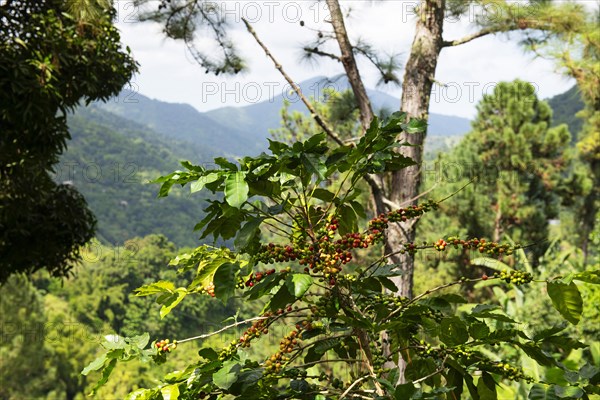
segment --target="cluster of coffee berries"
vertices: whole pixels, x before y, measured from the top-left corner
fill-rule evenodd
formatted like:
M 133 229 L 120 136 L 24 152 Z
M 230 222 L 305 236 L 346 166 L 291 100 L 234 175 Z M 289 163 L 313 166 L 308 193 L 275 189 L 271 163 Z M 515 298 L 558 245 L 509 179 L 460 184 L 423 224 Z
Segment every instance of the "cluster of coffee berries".
M 204 289 L 208 295 L 212 296 L 210 297 L 215 297 L 215 287 L 213 282 L 210 282 Z
M 522 271 L 512 270 L 508 271 L 506 270 L 495 273 L 495 277 L 499 278 L 503 280 L 507 283 L 512 283 L 516 285 L 520 285 L 529 283 L 533 280 L 533 276 L 529 273 Z
M 481 253 L 485 253 L 489 255 L 496 256 L 509 255 L 513 254 L 514 249 L 519 248 L 519 246 L 512 247 L 511 245 L 507 244 L 500 244 L 496 242 L 490 241 L 486 241 L 486 239 L 480 239 L 476 238 L 468 240 L 463 240 L 456 237 L 448 237 L 447 242 L 453 245 L 455 249 L 461 247 L 464 249 L 470 249 L 479 251 Z
M 245 287 L 252 287 L 257 283 L 261 281 L 266 276 L 274 274 L 277 271 L 274 269 L 270 269 L 263 272 L 259 272 L 253 273 L 244 281 L 244 279 L 240 279 L 238 283 L 238 288 L 242 289 Z
M 443 251 L 447 245 L 448 243 L 443 239 L 439 239 L 438 241 L 434 243 L 434 248 L 439 251 Z
M 250 347 L 251 341 L 252 339 L 260 337 L 263 334 L 268 334 L 268 326 L 270 322 L 269 318 L 273 316 L 274 313 L 268 312 L 262 315 L 266 318 L 262 319 L 252 322 L 254 323 L 240 336 L 239 342 L 241 347 Z
M 516 368 L 505 362 L 486 362 L 481 368 L 490 372 L 498 374 L 504 376 L 504 377 L 513 381 L 525 381 L 531 384 L 534 380 L 533 378 L 523 373 L 520 369 Z
M 176 349 L 177 347 L 177 341 L 175 340 L 174 339 L 171 343 L 169 339 L 164 339 L 155 343 L 155 345 L 159 352 L 161 352 L 166 353 Z
M 283 364 L 287 362 L 290 358 L 286 355 L 290 353 L 299 346 L 299 342 L 300 330 L 293 330 L 280 341 L 280 347 L 278 351 L 265 361 L 264 365 L 266 373 L 279 373 L 281 370 Z
M 254 257 L 257 262 L 262 262 L 266 264 L 269 264 L 277 262 L 284 262 L 295 261 L 298 257 L 296 250 L 290 245 L 283 246 L 281 245 L 277 245 L 270 243 L 267 245 L 261 246 L 261 248 Z
M 432 201 L 430 201 L 425 203 L 417 205 L 413 205 L 395 210 L 389 212 L 385 214 L 381 214 L 369 222 L 369 230 L 373 232 L 377 231 L 376 235 L 378 239 L 381 237 L 383 231 L 388 228 L 388 222 L 403 222 L 409 219 L 418 217 L 431 210 L 438 208 L 438 204 Z

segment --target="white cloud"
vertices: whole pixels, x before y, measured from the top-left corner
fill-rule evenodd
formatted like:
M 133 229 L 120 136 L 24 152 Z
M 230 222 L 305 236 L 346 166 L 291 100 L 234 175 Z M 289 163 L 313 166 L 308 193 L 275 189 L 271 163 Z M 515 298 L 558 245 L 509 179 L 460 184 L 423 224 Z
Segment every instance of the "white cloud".
M 284 80 L 250 35 L 244 29 L 239 17 L 244 16 L 252 22 L 258 34 L 293 79 L 298 82 L 319 75 L 333 75 L 343 72 L 340 64 L 326 59 L 315 65 L 300 61 L 301 46 L 313 39 L 318 29 L 328 29 L 326 7 L 324 2 L 305 1 L 222 1 L 215 2 L 226 7 L 233 22 L 232 39 L 249 63 L 250 71 L 246 74 L 233 77 L 217 77 L 204 73 L 203 69 L 192 60 L 183 43 L 164 38 L 159 24 L 147 22 L 136 22 L 137 12 L 129 2 L 118 1 L 120 12 L 118 26 L 122 33 L 122 41 L 131 47 L 135 57 L 141 63 L 141 72 L 135 79 L 135 86 L 143 95 L 171 102 L 189 103 L 202 112 L 224 106 L 240 106 L 267 99 L 269 95 L 281 93 L 286 85 Z M 504 36 L 482 38 L 461 46 L 444 49 L 439 61 L 436 80 L 449 86 L 436 87 L 432 95 L 431 112 L 473 117 L 484 88 L 490 91 L 495 81 L 519 79 L 535 83 L 540 97 L 545 98 L 566 91 L 574 82 L 556 73 L 551 62 L 534 58 L 526 53 L 513 41 Z M 348 0 L 341 2 L 344 9 L 352 8 L 352 12 L 346 23 L 352 40 L 360 37 L 367 40 L 384 53 L 402 53 L 402 61 L 407 60 L 414 30 L 413 0 L 380 1 Z M 446 23 L 444 34 L 446 38 L 459 38 L 470 31 L 467 17 L 459 21 Z M 365 62 L 361 62 L 361 72 L 368 86 L 373 87 L 377 80 L 377 73 Z M 383 91 L 399 97 L 399 89 L 384 88 Z M 306 22 L 301 28 L 299 20 Z

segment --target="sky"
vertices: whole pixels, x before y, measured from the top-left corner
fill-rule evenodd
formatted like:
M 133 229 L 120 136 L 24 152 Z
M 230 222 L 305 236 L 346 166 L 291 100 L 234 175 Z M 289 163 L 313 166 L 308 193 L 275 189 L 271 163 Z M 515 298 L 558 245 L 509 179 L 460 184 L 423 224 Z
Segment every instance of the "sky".
M 259 36 L 296 83 L 317 76 L 335 76 L 343 72 L 342 65 L 332 60 L 324 59 L 312 63 L 302 60 L 302 46 L 314 39 L 318 30 L 331 30 L 326 20 L 328 15 L 325 2 L 308 0 L 290 1 L 216 0 L 212 3 L 225 9 L 231 25 L 231 38 L 248 64 L 249 70 L 243 74 L 225 77 L 208 74 L 193 59 L 182 42 L 166 38 L 157 23 L 139 21 L 140 10 L 133 2 L 121 0 L 115 3 L 118 8 L 117 26 L 120 30 L 122 42 L 130 47 L 135 59 L 141 64 L 140 72 L 130 84 L 133 90 L 149 97 L 169 102 L 189 104 L 202 112 L 226 106 L 244 106 L 263 101 L 273 101 L 274 95 L 289 94 L 290 87 L 244 27 L 241 18 L 249 20 Z M 463 45 L 442 50 L 436 73 L 436 84 L 431 96 L 430 112 L 472 118 L 476 115 L 476 105 L 483 95 L 491 93 L 497 82 L 519 79 L 531 82 L 537 90 L 538 97 L 547 98 L 564 92 L 574 85 L 574 81 L 561 75 L 551 61 L 535 58 L 518 45 L 518 33 L 482 37 Z M 416 0 L 371 1 L 367 0 L 340 0 L 343 10 L 348 13 L 346 25 L 351 40 L 366 40 L 383 55 L 399 53 L 402 64 L 406 62 L 414 33 Z M 476 31 L 471 22 L 478 13 L 494 17 L 496 10 L 473 7 L 459 19 L 445 19 L 444 39 L 457 39 Z M 359 59 L 359 68 L 367 87 L 375 89 L 378 78 L 377 71 L 365 59 Z M 377 89 L 399 98 L 401 88 L 384 85 Z M 199 35 L 198 44 L 212 45 Z M 589 5 L 598 5 L 598 0 L 583 0 Z M 149 3 L 149 7 L 158 7 L 159 1 Z M 320 94 L 309 92 L 308 96 Z

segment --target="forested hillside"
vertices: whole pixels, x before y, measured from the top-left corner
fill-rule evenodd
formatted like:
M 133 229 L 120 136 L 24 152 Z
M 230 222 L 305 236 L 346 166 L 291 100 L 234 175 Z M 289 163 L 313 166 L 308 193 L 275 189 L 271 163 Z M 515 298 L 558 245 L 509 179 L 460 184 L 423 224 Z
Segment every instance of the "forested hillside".
M 106 244 L 117 245 L 132 237 L 158 233 L 165 235 L 179 246 L 198 244 L 192 235 L 187 234 L 194 226 L 194 219 L 202 216 L 204 205 L 186 191 L 170 199 L 157 199 L 157 185 L 148 183 L 165 172 L 179 168 L 181 160 L 191 159 L 194 155 L 188 146 L 179 146 L 177 141 L 169 140 L 146 127 L 129 120 L 107 112 L 94 105 L 87 108 L 81 107 L 69 120 L 72 138 L 67 151 L 62 157 L 56 176 L 57 181 L 71 183 L 82 192 L 98 220 L 97 238 Z

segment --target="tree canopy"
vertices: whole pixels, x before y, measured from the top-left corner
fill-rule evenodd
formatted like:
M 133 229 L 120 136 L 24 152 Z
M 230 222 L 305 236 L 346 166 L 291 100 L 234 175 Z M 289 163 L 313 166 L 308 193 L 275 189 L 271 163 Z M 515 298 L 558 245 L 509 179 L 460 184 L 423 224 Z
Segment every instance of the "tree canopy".
M 127 49 L 122 48 L 118 31 L 112 24 L 113 9 L 102 9 L 94 19 L 85 19 L 70 13 L 67 2 L 55 0 L 38 1 L 6 1 L 0 6 L 0 119 L 2 126 L 0 141 L 0 282 L 5 281 L 10 274 L 18 271 L 30 272 L 45 268 L 56 275 L 65 275 L 70 267 L 70 262 L 78 259 L 79 248 L 94 236 L 95 219 L 80 193 L 68 184 L 54 182 L 51 175 L 70 137 L 67 125 L 67 115 L 82 101 L 105 100 L 119 92 L 138 68 Z

